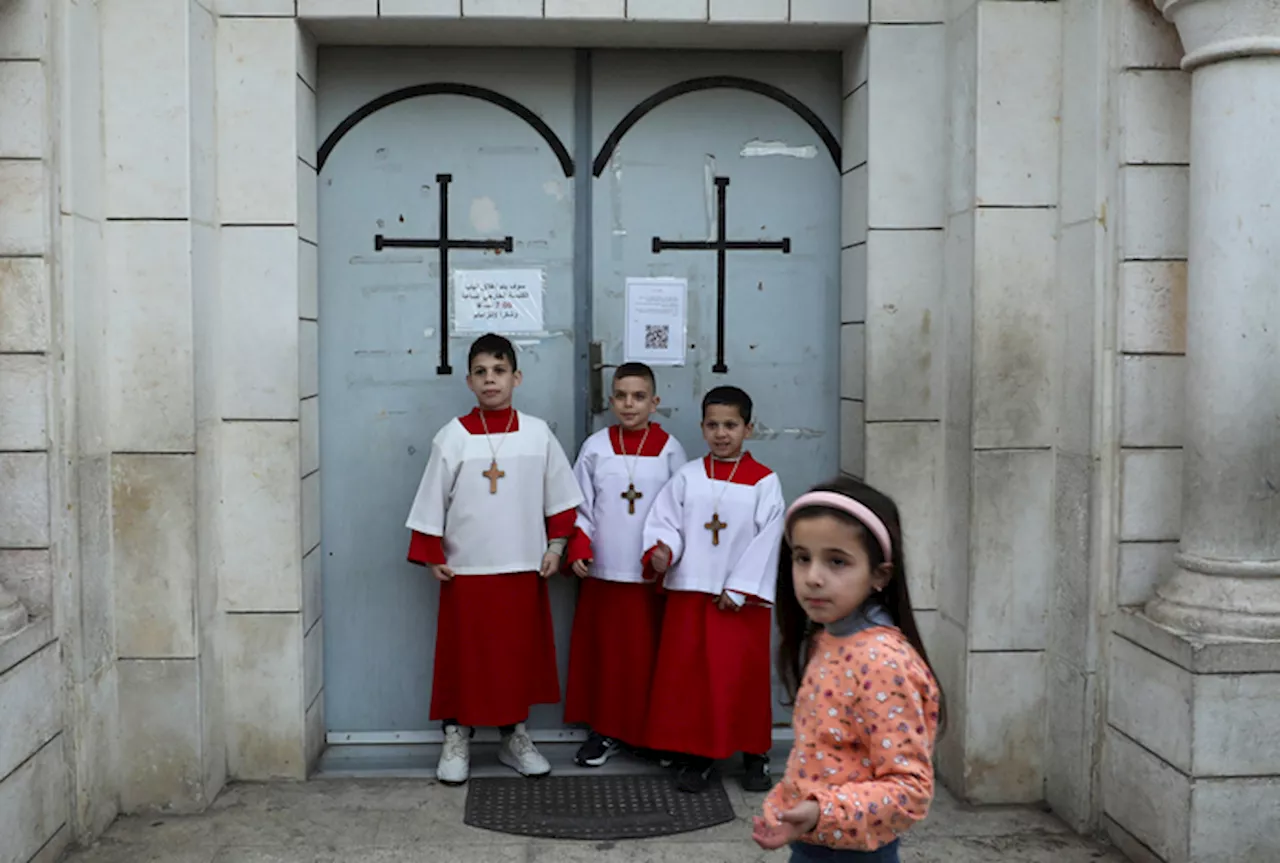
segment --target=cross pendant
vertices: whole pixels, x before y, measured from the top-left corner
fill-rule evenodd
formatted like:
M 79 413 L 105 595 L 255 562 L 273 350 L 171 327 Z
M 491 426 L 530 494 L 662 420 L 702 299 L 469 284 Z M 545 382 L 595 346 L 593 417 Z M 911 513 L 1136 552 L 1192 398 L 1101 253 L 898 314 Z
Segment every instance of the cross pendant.
M 489 480 L 489 490 L 490 494 L 496 494 L 498 490 L 498 479 L 505 477 L 505 472 L 498 469 L 496 459 L 491 462 L 490 468 L 481 474 Z
M 643 498 L 643 493 L 638 491 L 632 482 L 629 486 L 627 491 L 622 493 L 620 497 L 628 501 L 628 514 L 635 514 L 635 500 Z
M 704 524 L 704 528 L 712 531 L 712 538 L 713 546 L 719 546 L 719 532 L 723 529 L 727 527 L 727 524 L 720 521 L 717 513 L 715 513 L 712 520 Z

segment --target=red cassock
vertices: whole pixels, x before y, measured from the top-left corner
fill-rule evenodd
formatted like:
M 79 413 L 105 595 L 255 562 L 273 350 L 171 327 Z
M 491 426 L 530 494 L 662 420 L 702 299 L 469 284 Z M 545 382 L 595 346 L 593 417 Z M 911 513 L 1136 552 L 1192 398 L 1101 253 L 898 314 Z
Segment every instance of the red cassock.
M 441 584 L 430 712 L 432 720 L 453 719 L 467 726 L 494 727 L 526 721 L 531 705 L 559 703 L 560 695 L 553 626 L 547 583 L 536 571 L 485 575 L 459 575 Z M 413 532 L 407 559 L 422 566 L 447 564 L 441 538 Z M 575 510 L 569 509 L 546 518 L 548 539 L 568 538 L 575 522 Z M 506 429 L 510 415 L 506 410 L 484 414 L 489 429 Z M 483 436 L 484 430 L 478 410 L 460 420 L 469 433 Z M 518 420 L 509 430 L 518 431 Z
M 653 584 L 611 581 L 594 577 L 582 579 L 573 625 L 565 715 L 567 724 L 585 724 L 598 733 L 636 746 L 642 742 L 663 612 L 663 598 Z M 660 458 L 669 436 L 655 423 L 646 439 L 642 431 L 623 431 L 618 427 L 611 437 L 615 454 Z M 579 530 L 575 530 L 566 554 L 566 563 L 593 558 L 592 541 Z M 609 542 L 608 524 L 597 525 L 597 542 Z

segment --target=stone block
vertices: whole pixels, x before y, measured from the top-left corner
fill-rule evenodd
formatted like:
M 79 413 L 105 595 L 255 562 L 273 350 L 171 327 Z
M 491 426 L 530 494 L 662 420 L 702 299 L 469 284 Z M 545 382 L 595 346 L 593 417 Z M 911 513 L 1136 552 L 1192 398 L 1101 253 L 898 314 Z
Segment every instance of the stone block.
M 1179 70 L 1183 52 L 1176 28 L 1171 22 L 1167 21 L 1153 3 L 1143 0 L 1123 0 L 1118 5 L 1120 9 L 1119 58 L 1123 68 L 1158 69 Z
M 377 18 L 379 0 L 297 0 L 297 14 L 299 18 Z
M 74 822 L 85 835 L 101 835 L 119 814 L 118 784 L 119 780 L 118 745 L 119 723 L 118 682 L 116 663 L 112 661 L 98 667 L 76 685 L 72 697 L 75 707 L 69 711 L 63 737 L 65 747 L 74 747 L 75 792 L 71 800 L 75 810 Z
M 126 812 L 157 810 L 197 811 L 210 802 L 204 799 L 198 664 L 195 659 L 165 660 L 121 660 L 118 664 L 120 708 L 120 754 L 121 774 L 118 778 L 121 809 Z
M 1139 356 L 1122 356 L 1121 367 L 1122 406 L 1121 411 L 1121 445 L 1128 447 L 1181 447 L 1185 414 L 1185 362 L 1182 356 Z
M 844 98 L 842 108 L 842 172 L 847 172 L 867 163 L 870 129 L 870 87 L 860 85 Z
M 3 847 L 5 863 L 23 863 L 32 859 L 55 835 L 69 819 L 68 803 L 69 795 L 62 738 L 55 738 L 14 771 L 0 781 L 0 836 L 5 837 Z
M 49 545 L 50 530 L 48 466 L 48 456 L 44 453 L 0 453 L 0 500 L 4 501 L 4 506 L 0 508 L 0 548 L 16 549 L 45 547 Z
M 1194 731 L 1192 762 L 1196 777 L 1280 777 L 1280 740 L 1274 732 L 1275 717 L 1280 710 L 1280 668 L 1275 673 L 1239 675 L 1196 675 L 1192 677 L 1194 689 L 1191 724 Z
M 296 0 L 215 0 L 218 14 L 225 17 L 281 17 L 292 18 L 295 14 Z
M 1092 452 L 1095 379 L 1096 352 L 1094 348 L 1097 287 L 1100 283 L 1114 284 L 1107 274 L 1112 266 L 1109 250 L 1114 241 L 1094 218 L 1088 218 L 1083 221 L 1060 228 L 1056 256 L 1056 281 L 1053 291 L 1053 342 L 1050 349 L 1058 367 L 1052 377 L 1051 402 L 1057 428 L 1055 442 L 1060 452 L 1081 456 Z M 1082 493 L 1087 500 L 1090 492 L 1086 489 Z
M 1129 261 L 1121 265 L 1120 278 L 1123 301 L 1122 348 L 1125 353 L 1184 353 L 1186 346 L 1187 293 L 1187 265 L 1185 261 Z
M 229 778 L 245 781 L 305 778 L 305 706 L 303 702 L 303 637 L 300 614 L 228 614 L 225 621 L 226 717 Z
M 308 708 L 305 716 L 307 773 L 310 773 L 326 746 L 327 725 L 325 719 L 323 689 L 320 694 Z
M 869 421 L 924 420 L 940 418 L 943 364 L 940 337 L 941 308 L 944 277 L 944 234 L 940 231 L 885 231 L 871 229 L 867 238 L 866 389 L 867 416 Z
M 160 659 L 194 657 L 197 651 L 195 623 L 196 559 L 196 490 L 195 457 L 190 455 L 116 455 L 112 458 L 112 570 L 115 576 L 116 627 L 119 657 L 131 659 Z
M 542 0 L 463 0 L 462 11 L 463 17 L 528 18 L 542 18 Z
M 187 58 L 188 92 L 188 111 L 190 115 L 189 154 L 190 163 L 189 196 L 191 219 L 211 226 L 217 222 L 217 170 L 216 17 L 197 0 L 188 0 L 189 46 Z
M 1126 260 L 1154 260 L 1185 259 L 1187 255 L 1189 207 L 1189 172 L 1186 166 L 1160 166 L 1140 165 L 1122 167 L 1121 174 L 1125 204 L 1123 216 L 1123 255 Z
M 1108 690 L 1107 721 L 1109 725 L 1183 773 L 1191 771 L 1192 752 L 1194 680 L 1191 673 L 1122 637 L 1113 635 L 1110 644 L 1110 678 Z
M 48 235 L 47 218 L 46 176 L 43 162 L 31 160 L 21 161 L 0 161 L 0 256 L 37 256 L 45 253 Z
M 675 21 L 706 21 L 708 17 L 708 0 L 627 0 L 627 17 L 632 20 Z
M 323 610 L 322 557 L 321 550 L 318 546 L 308 551 L 302 562 L 303 598 L 303 627 L 308 632 L 322 616 Z
M 973 318 L 973 444 L 975 448 L 1024 447 L 1049 446 L 1053 441 L 1052 380 L 1055 309 L 1057 217 L 1055 211 L 1039 209 L 982 209 L 975 215 Z
M 77 3 L 66 6 L 62 28 L 60 53 L 60 88 L 57 94 L 60 147 L 58 158 L 61 185 L 59 207 L 61 213 L 73 213 L 95 220 L 105 218 L 103 111 L 101 34 L 102 30 L 100 3 Z
M 709 0 L 709 17 L 712 22 L 734 23 L 755 22 L 786 22 L 789 17 L 789 0 Z
M 295 55 L 297 75 L 314 91 L 317 87 L 318 77 L 318 44 L 313 34 L 306 27 L 296 27 L 297 38 Z M 382 0 L 381 5 L 385 13 L 386 5 L 391 0 Z M 460 4 L 460 0 L 452 0 L 456 7 Z M 455 15 L 461 15 L 459 10 Z
M 842 175 L 841 179 L 842 189 L 842 219 L 841 223 L 842 239 L 842 249 L 866 242 L 868 225 L 868 167 L 864 165 Z
M 1051 586 L 1054 577 L 1053 528 L 1054 457 L 1052 451 L 980 451 L 973 454 L 973 496 L 970 562 L 972 576 L 969 627 L 971 649 L 986 651 L 1028 651 L 1045 649 Z
M 867 279 L 867 248 L 865 242 L 860 244 L 843 249 L 841 253 L 841 319 L 843 323 L 863 323 L 866 317 Z
M 1156 587 L 1173 572 L 1173 556 L 1177 549 L 1177 542 L 1123 542 L 1119 548 L 1119 562 L 1116 591 L 1116 601 L 1121 606 L 1140 606 L 1153 598 Z
M 143 452 L 194 452 L 194 342 L 190 256 L 191 230 L 186 222 L 115 221 L 104 224 L 108 294 L 107 354 L 110 401 L 110 439 L 113 450 Z
M 928 25 L 872 26 L 868 40 L 870 86 L 866 88 L 869 103 L 868 182 L 868 219 L 870 228 L 942 228 L 945 223 L 947 112 L 946 25 Z
M 0 62 L 0 104 L 5 105 L 6 121 L 0 128 L 0 158 L 40 159 L 45 153 L 46 113 L 44 67 L 37 61 L 17 62 Z
M 1123 73 L 1121 81 L 1122 118 L 1122 160 L 1128 164 L 1187 164 L 1190 160 L 1191 75 L 1178 70 L 1130 70 Z
M 870 0 L 870 15 L 871 23 L 945 23 L 948 18 L 948 0 Z
M 840 400 L 840 469 L 843 473 L 859 477 L 865 476 L 866 464 L 866 431 L 864 403 L 860 401 Z
M 1121 492 L 1120 537 L 1121 541 L 1166 541 L 1178 539 L 1180 535 L 1182 494 L 1182 473 L 1183 457 L 1180 449 L 1126 450 L 1121 455 Z
M 547 19 L 587 19 L 620 20 L 625 18 L 625 0 L 546 0 L 544 14 Z
M 29 616 L 25 626 L 14 634 L 0 641 L 0 675 L 6 674 L 46 646 L 56 641 L 54 623 L 51 613 L 34 617 Z
M 48 379 L 47 359 L 42 355 L 0 355 L 0 404 L 4 405 L 0 417 L 0 450 L 44 450 L 48 448 L 48 434 L 46 418 L 46 387 Z
M 462 16 L 462 0 L 380 0 L 380 17 L 427 17 L 456 18 Z
M 1098 669 L 1098 628 L 1100 616 L 1095 612 L 1099 590 L 1094 575 L 1091 542 L 1095 514 L 1092 508 L 1091 490 L 1095 482 L 1094 460 L 1091 453 L 1070 452 L 1060 448 L 1053 454 L 1052 505 L 1050 520 L 1052 534 L 1053 572 L 1047 589 L 1048 617 L 1046 649 L 1051 656 L 1066 660 L 1091 675 Z
M 932 668 L 945 697 L 948 717 L 948 727 L 937 743 L 936 759 L 940 776 L 949 789 L 961 796 L 965 794 L 967 709 L 968 701 L 968 662 L 970 655 L 967 646 L 967 634 L 963 627 L 943 612 L 939 612 L 935 632 L 938 649 L 930 652 Z
M 311 320 L 318 320 L 318 249 L 316 244 L 299 239 L 298 248 L 298 317 Z
M 975 206 L 978 133 L 978 8 L 974 5 L 957 15 L 947 28 L 948 110 L 949 117 L 947 147 L 948 159 L 947 212 L 949 216 L 970 210 Z
M 43 352 L 49 348 L 48 304 L 49 300 L 49 272 L 47 262 L 37 258 L 0 258 L 0 313 L 0 352 Z
M 122 0 L 101 4 L 101 41 L 106 215 L 121 218 L 182 218 L 189 215 L 189 154 L 191 150 L 188 79 L 188 52 L 190 45 L 187 2 L 156 3 L 152 0 Z
M 295 224 L 298 218 L 297 129 L 297 94 L 296 90 L 298 38 L 294 21 L 275 18 L 232 18 L 221 22 L 217 29 L 217 91 L 218 199 L 222 224 Z
M 317 470 L 301 479 L 301 532 L 302 552 L 306 552 L 320 545 L 322 512 L 321 501 L 321 473 Z
M 866 477 L 868 482 L 896 500 L 902 521 L 910 590 L 914 607 L 937 608 L 936 577 L 937 545 L 939 532 L 938 483 L 939 424 L 935 422 L 873 422 L 866 425 Z
M 864 396 L 866 374 L 865 373 L 865 324 L 843 324 L 840 329 L 841 360 L 840 365 L 840 397 L 844 399 L 861 401 Z
M 978 7 L 977 127 L 976 201 L 981 205 L 1051 206 L 1058 203 L 1060 115 L 1062 76 L 1061 3 L 980 3 Z
M 1092 774 L 1097 692 L 1096 675 L 1086 673 L 1071 663 L 1053 655 L 1047 655 L 1047 718 L 1045 764 L 1045 799 L 1055 814 L 1077 832 L 1086 833 L 1091 829 L 1093 814 L 1093 778 Z
M 299 306 L 298 267 L 299 263 L 297 230 L 287 226 L 224 227 L 221 232 L 220 290 L 222 313 L 222 417 L 233 419 L 296 419 L 298 415 L 299 370 L 298 319 Z
M 296 137 L 298 158 L 314 170 L 316 166 L 318 145 L 317 136 L 316 94 L 306 82 L 299 76 L 296 81 L 297 124 Z
M 1111 85 L 1103 83 L 1113 74 L 1109 50 L 1111 44 L 1097 35 L 1111 22 L 1108 0 L 1079 0 L 1062 5 L 1063 51 L 1063 81 L 1062 104 L 1060 109 L 1062 177 L 1069 179 L 1060 190 L 1060 211 L 1062 225 L 1073 225 L 1086 220 L 1094 222 L 1101 216 L 1101 198 L 1098 179 L 1102 173 L 1111 171 L 1114 155 L 1107 149 L 1112 128 L 1110 104 L 1106 100 Z
M 0 737 L 0 777 L 7 776 L 60 732 L 62 727 L 61 673 L 58 644 L 50 643 L 15 666 L 0 674 L 0 726 L 6 730 Z
M 849 45 L 842 53 L 842 95 L 847 98 L 853 91 L 867 83 L 868 79 L 867 31 L 863 30 L 853 35 Z M 638 0 L 629 0 L 633 5 Z
M 53 585 L 51 555 L 48 549 L 0 549 L 0 585 L 8 589 L 22 600 L 33 617 L 51 613 L 53 605 Z
M 1274 816 L 1280 809 L 1280 778 L 1230 778 L 1218 780 L 1198 779 L 1192 789 L 1188 856 L 1190 863 L 1241 863 L 1245 861 L 1272 861 L 1280 857 L 1280 820 Z
M 319 470 L 319 401 L 317 397 L 301 400 L 300 407 L 300 461 L 301 473 L 304 477 Z
M 299 483 L 299 424 L 284 422 L 226 422 L 222 430 L 222 495 L 219 516 L 221 524 L 220 596 L 224 607 L 232 611 L 297 611 L 301 608 L 301 487 Z
M 1045 770 L 1046 658 L 1043 652 L 1001 653 L 977 653 L 968 655 L 969 681 L 966 738 L 966 761 L 965 798 L 973 803 L 986 804 L 1034 803 L 1043 799 Z M 971 640 L 975 634 L 971 627 L 969 634 Z
M 316 243 L 318 239 L 318 182 L 316 170 L 301 159 L 296 160 L 298 200 L 298 220 L 297 229 L 299 239 Z
M 1191 793 L 1190 782 L 1186 776 L 1115 729 L 1107 727 L 1102 764 L 1102 792 L 1104 813 L 1166 863 L 1191 863 L 1187 855 Z
M 45 57 L 48 4 L 43 0 L 10 0 L 0 8 L 0 60 L 35 60 Z
M 304 399 L 319 395 L 319 387 L 318 322 L 302 320 L 298 322 L 299 354 L 299 388 L 298 397 Z
M 303 643 L 304 663 L 304 702 L 308 708 L 322 692 L 324 677 L 323 659 L 324 653 L 323 618 L 320 618 L 305 634 Z
M 217 643 L 221 638 L 220 631 L 214 632 L 215 627 L 211 624 L 201 628 L 202 645 L 200 655 L 196 660 L 199 666 L 200 704 L 202 713 L 201 732 L 201 744 L 203 759 L 203 780 L 205 784 L 205 799 L 214 801 L 227 782 L 227 728 L 223 718 L 226 714 L 225 691 L 225 673 L 222 647 Z
M 869 19 L 868 0 L 790 0 L 790 21 L 794 24 L 824 24 L 828 25 L 853 24 L 866 24 Z

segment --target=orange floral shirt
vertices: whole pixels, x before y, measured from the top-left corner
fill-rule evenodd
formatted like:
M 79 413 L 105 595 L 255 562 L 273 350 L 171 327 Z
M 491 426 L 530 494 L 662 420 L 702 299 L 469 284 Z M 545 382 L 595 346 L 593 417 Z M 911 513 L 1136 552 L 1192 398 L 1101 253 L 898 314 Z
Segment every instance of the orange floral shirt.
M 816 636 L 793 712 L 795 739 L 783 779 L 767 796 L 763 814 L 767 823 L 777 826 L 782 813 L 809 799 L 819 803 L 818 825 L 800 841 L 832 848 L 871 851 L 888 844 L 926 816 L 934 794 L 934 775 L 931 758 L 939 717 L 939 691 L 930 669 L 900 631 L 892 627 L 875 626 L 840 638 L 823 631 Z

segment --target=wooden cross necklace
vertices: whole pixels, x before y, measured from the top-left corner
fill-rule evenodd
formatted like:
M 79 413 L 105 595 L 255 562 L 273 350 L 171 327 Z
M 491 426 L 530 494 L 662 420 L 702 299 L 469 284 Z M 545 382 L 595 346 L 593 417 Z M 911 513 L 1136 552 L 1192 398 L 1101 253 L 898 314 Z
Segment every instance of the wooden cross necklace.
M 712 546 L 719 546 L 719 532 L 729 526 L 720 520 L 718 514 L 718 508 L 730 486 L 743 457 L 741 453 L 736 460 L 715 503 L 712 520 L 704 524 L 704 528 L 712 532 Z M 716 458 L 711 456 L 711 477 L 714 481 Z
M 488 469 L 481 474 L 489 481 L 489 494 L 496 494 L 498 490 L 498 480 L 505 477 L 505 472 L 498 469 L 497 453 L 506 439 L 506 435 L 510 433 L 516 414 L 515 409 L 511 407 L 507 426 L 503 433 L 504 437 L 495 448 L 487 426 L 484 409 L 480 408 L 480 415 L 481 423 L 484 431 L 487 443 L 491 452 L 491 463 Z
M 635 488 L 634 480 L 635 474 L 635 469 L 642 454 L 652 425 L 647 423 L 633 462 L 628 462 L 625 447 L 624 429 L 619 425 L 618 434 L 619 450 L 627 470 L 629 485 L 627 491 L 622 493 L 620 497 L 628 501 L 628 515 L 635 515 L 635 500 L 643 498 L 643 494 Z

